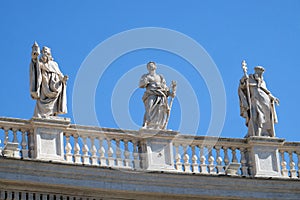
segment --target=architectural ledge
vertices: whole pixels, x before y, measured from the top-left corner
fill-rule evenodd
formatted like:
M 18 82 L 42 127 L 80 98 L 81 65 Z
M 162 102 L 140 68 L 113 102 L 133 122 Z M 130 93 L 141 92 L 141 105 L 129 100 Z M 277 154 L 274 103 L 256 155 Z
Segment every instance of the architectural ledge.
M 54 195 L 56 199 L 91 199 L 142 199 L 146 200 L 155 199 L 246 199 L 300 199 L 300 183 L 298 179 L 269 178 L 235 177 L 219 175 L 184 174 L 175 172 L 152 172 L 139 170 L 113 169 L 106 167 L 98 167 L 66 164 L 32 160 L 21 160 L 17 159 L 0 157 L 0 198 L 21 195 L 40 197 L 48 197 L 44 199 L 50 199 Z

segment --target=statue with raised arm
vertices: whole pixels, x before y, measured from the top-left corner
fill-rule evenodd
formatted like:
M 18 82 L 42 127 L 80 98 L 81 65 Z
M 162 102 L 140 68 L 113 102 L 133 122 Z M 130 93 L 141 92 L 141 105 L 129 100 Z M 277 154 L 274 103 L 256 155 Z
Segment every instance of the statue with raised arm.
M 256 73 L 248 75 L 247 72 L 246 62 L 243 60 L 242 66 L 244 71 L 244 75 L 240 81 L 238 92 L 240 104 L 240 115 L 246 119 L 246 125 L 248 128 L 248 133 L 246 137 L 253 136 L 266 136 L 275 137 L 274 123 L 277 123 L 277 117 L 275 109 L 275 103 L 279 106 L 279 99 L 273 96 L 269 90 L 267 89 L 266 84 L 263 78 L 263 74 L 265 70 L 262 66 L 256 66 L 254 69 Z
M 176 83 L 174 80 L 172 85 L 171 90 L 167 87 L 166 82 L 163 76 L 159 74 L 156 74 L 156 64 L 153 62 L 148 62 L 147 67 L 149 73 L 143 75 L 140 80 L 139 85 L 140 88 L 147 88 L 142 98 L 144 103 L 145 109 L 143 124 L 143 128 L 154 129 L 165 129 L 167 125 L 170 113 L 170 107 L 168 103 L 168 97 L 175 98 L 175 93 Z
M 51 49 L 48 47 L 43 47 L 41 55 L 39 59 L 40 49 L 37 43 L 35 42 L 32 47 L 31 61 L 30 66 L 30 94 L 33 99 L 36 100 L 36 104 L 34 112 L 34 117 L 45 118 L 50 118 L 59 114 L 63 114 L 67 113 L 66 98 L 66 83 L 68 79 L 68 76 L 64 76 L 61 72 L 57 64 L 54 60 L 51 53 Z

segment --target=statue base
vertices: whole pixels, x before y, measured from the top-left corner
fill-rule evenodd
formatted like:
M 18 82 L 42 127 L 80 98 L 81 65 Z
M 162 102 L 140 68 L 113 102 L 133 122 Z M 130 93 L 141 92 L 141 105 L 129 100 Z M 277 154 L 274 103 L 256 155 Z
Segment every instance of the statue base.
M 4 147 L 3 152 L 2 151 L 3 156 L 7 157 L 20 158 L 20 150 L 19 147 L 18 149 L 19 143 L 8 142 Z
M 142 139 L 141 145 L 140 154 L 142 158 L 142 168 L 151 171 L 173 171 L 175 170 L 174 166 L 173 151 L 172 139 L 179 133 L 177 132 L 164 130 L 146 129 L 142 129 L 139 131 L 139 135 Z M 153 137 L 155 134 L 155 138 Z
M 247 138 L 247 142 L 249 146 L 247 154 L 248 159 L 248 166 L 250 166 L 250 172 L 252 176 L 257 177 L 281 177 L 280 166 L 280 162 L 279 157 L 278 148 L 284 141 L 284 139 L 282 139 L 271 137 L 256 137 L 255 136 Z
M 31 123 L 34 129 L 32 135 L 30 143 L 34 143 L 34 149 L 31 149 L 31 157 L 35 159 L 51 161 L 64 161 L 64 153 L 63 136 L 63 132 L 66 127 L 70 124 L 70 118 L 53 117 L 51 118 L 32 118 Z

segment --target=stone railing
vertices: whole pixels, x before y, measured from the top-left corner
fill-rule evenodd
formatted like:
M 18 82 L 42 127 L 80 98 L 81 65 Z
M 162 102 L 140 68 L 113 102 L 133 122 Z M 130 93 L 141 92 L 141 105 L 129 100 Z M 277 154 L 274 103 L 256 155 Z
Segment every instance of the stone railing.
M 300 143 L 298 142 L 285 142 L 279 149 L 280 158 L 281 173 L 282 177 L 289 178 L 295 178 L 295 179 L 299 178 L 300 174 Z
M 282 139 L 275 138 L 255 137 L 242 139 L 232 138 L 223 138 L 183 135 L 173 131 L 168 131 L 140 130 L 138 131 L 75 125 L 71 125 L 69 120 L 62 118 L 58 120 L 50 119 L 35 119 L 27 120 L 8 118 L 0 118 L 0 156 L 11 157 L 18 159 L 33 159 L 56 162 L 61 162 L 76 165 L 90 165 L 94 166 L 115 168 L 128 170 L 157 171 L 164 171 L 180 173 L 187 173 L 219 175 L 266 177 L 273 177 L 299 179 L 300 159 L 300 142 L 286 142 Z
M 65 161 L 68 163 L 80 164 L 89 165 L 120 168 L 136 169 L 140 169 L 140 159 L 138 147 L 139 145 L 139 140 L 135 131 L 128 132 L 117 129 L 112 129 L 93 127 L 83 126 L 79 126 L 71 125 L 64 133 L 65 141 L 64 145 L 65 151 Z
M 229 173 L 232 175 L 237 175 L 248 176 L 248 168 L 246 165 L 245 151 L 246 151 L 244 139 L 224 138 L 207 137 L 191 136 L 179 136 L 173 141 L 173 145 L 175 149 L 175 166 L 177 171 L 190 173 L 213 174 L 222 174 Z

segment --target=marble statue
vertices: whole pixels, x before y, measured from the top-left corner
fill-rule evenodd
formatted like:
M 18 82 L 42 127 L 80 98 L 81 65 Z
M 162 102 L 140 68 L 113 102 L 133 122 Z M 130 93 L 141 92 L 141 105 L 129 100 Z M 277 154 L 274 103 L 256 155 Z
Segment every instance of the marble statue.
M 240 115 L 246 119 L 246 125 L 248 128 L 248 133 L 246 137 L 253 136 L 264 136 L 275 137 L 274 124 L 278 122 L 274 104 L 279 105 L 279 99 L 273 96 L 269 90 L 267 89 L 266 84 L 263 78 L 263 74 L 265 70 L 262 66 L 256 66 L 254 69 L 256 73 L 248 75 L 247 72 L 246 62 L 243 60 L 242 65 L 244 72 L 244 76 L 241 78 L 238 91 L 240 106 Z
M 165 79 L 162 75 L 156 73 L 156 66 L 155 62 L 148 62 L 147 67 L 149 73 L 143 75 L 140 80 L 139 85 L 140 88 L 147 88 L 142 98 L 145 107 L 145 111 L 143 123 L 143 128 L 152 129 L 165 129 L 167 125 L 170 115 L 170 108 L 171 110 L 173 100 L 176 94 L 176 82 L 172 80 L 171 90 L 167 87 Z M 168 99 L 169 95 L 171 97 L 171 101 L 168 105 Z
M 57 64 L 54 60 L 51 53 L 51 49 L 48 47 L 43 47 L 41 55 L 39 59 L 40 49 L 37 43 L 35 42 L 32 47 L 32 52 L 31 56 L 32 58 L 30 64 L 30 94 L 32 98 L 36 100 L 36 104 L 34 113 L 34 117 L 45 118 L 51 118 L 59 114 L 63 114 L 67 113 L 66 98 L 66 83 L 68 79 L 68 76 L 64 76 L 61 72 Z

